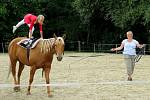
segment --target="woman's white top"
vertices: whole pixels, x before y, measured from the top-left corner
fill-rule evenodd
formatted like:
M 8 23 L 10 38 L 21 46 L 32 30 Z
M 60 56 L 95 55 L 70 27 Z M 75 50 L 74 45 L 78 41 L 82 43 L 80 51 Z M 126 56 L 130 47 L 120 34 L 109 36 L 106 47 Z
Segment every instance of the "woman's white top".
M 122 42 L 122 43 L 124 46 L 123 54 L 128 55 L 136 55 L 136 46 L 140 43 L 134 39 L 133 38 L 131 42 L 128 42 L 128 39 L 124 39 Z

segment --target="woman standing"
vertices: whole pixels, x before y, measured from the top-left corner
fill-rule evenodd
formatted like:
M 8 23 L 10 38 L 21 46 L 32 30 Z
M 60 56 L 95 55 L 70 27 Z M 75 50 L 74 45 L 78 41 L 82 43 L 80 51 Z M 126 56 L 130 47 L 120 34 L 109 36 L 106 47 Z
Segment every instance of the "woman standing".
M 121 46 L 116 48 L 112 48 L 111 51 L 115 51 L 120 50 L 124 48 L 123 52 L 126 66 L 127 67 L 128 81 L 132 81 L 132 76 L 134 69 L 135 63 L 134 58 L 135 60 L 136 51 L 136 47 L 141 48 L 144 46 L 142 45 L 140 45 L 139 42 L 134 39 L 133 40 L 133 35 L 132 31 L 129 31 L 125 34 L 127 35 L 127 39 L 124 39 L 121 44 Z

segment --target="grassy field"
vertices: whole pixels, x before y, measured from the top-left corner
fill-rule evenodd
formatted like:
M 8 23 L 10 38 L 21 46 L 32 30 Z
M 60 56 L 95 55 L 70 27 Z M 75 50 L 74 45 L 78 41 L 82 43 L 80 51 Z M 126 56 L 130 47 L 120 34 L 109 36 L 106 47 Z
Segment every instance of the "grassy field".
M 60 62 L 58 62 L 55 57 L 52 64 L 51 75 L 50 73 L 51 81 L 51 92 L 53 96 L 52 98 L 47 97 L 46 87 L 42 86 L 33 86 L 31 89 L 31 95 L 26 95 L 27 90 L 27 86 L 21 87 L 21 92 L 14 92 L 12 87 L 3 87 L 7 84 L 13 84 L 13 80 L 11 75 L 7 80 L 9 61 L 8 54 L 0 54 L 0 99 L 3 100 L 59 100 L 150 100 L 150 56 L 148 55 L 143 56 L 140 61 L 136 64 L 133 77 L 133 81 L 131 82 L 125 81 L 127 80 L 126 69 L 124 62 L 123 56 L 122 54 L 92 53 L 81 53 L 69 52 L 65 52 L 64 59 Z M 41 76 L 42 72 L 40 68 L 36 73 L 34 79 L 33 85 L 45 84 L 45 79 Z M 21 79 L 21 84 L 28 85 L 29 73 L 29 68 L 31 67 L 26 66 L 22 74 Z

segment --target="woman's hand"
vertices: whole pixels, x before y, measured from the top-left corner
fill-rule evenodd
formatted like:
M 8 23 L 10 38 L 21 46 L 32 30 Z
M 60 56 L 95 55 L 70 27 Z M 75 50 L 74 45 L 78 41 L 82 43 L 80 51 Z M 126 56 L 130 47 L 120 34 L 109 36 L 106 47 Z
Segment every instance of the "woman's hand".
M 144 45 L 140 45 L 139 48 L 142 48 L 146 46 L 146 44 L 142 44 Z
M 115 48 L 112 48 L 111 51 L 116 51 Z

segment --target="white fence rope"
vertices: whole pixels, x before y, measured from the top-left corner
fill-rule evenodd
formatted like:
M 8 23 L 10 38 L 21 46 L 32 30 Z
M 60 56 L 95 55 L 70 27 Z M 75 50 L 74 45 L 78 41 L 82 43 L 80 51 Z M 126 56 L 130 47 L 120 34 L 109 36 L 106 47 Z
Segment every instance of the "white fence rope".
M 30 86 L 37 87 L 43 87 L 47 86 L 58 87 L 79 87 L 87 85 L 132 85 L 143 84 L 141 85 L 146 84 L 150 84 L 150 81 L 142 81 L 138 80 L 136 81 L 108 81 L 94 82 L 89 82 L 85 83 L 75 82 L 58 83 L 44 84 L 33 84 Z M 27 84 L 22 84 L 18 85 L 10 84 L 0 84 L 0 88 L 7 88 L 17 86 L 23 87 L 27 87 L 29 85 Z

